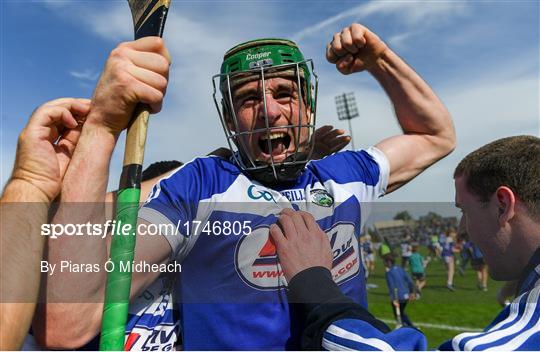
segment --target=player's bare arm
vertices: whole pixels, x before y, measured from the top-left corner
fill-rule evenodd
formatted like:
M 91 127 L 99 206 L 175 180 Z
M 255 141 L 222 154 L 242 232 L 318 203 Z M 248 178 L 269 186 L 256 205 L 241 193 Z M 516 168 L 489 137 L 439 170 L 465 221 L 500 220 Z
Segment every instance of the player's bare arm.
M 0 305 L 0 350 L 19 350 L 30 325 L 37 301 L 40 280 L 39 267 L 42 257 L 45 238 L 40 235 L 40 226 L 47 221 L 49 203 L 59 194 L 62 180 L 79 137 L 80 127 L 90 107 L 90 101 L 86 99 L 63 98 L 49 102 L 36 109 L 19 137 L 16 155 L 16 160 L 12 175 L 0 200 L 2 209 L 0 240 L 2 251 L 0 286 L 2 301 Z
M 137 104 L 142 103 L 148 104 L 154 114 L 160 110 L 167 84 L 170 61 L 168 52 L 160 38 L 149 37 L 135 41 L 121 44 L 111 52 L 93 95 L 91 109 L 69 168 L 66 173 L 61 195 L 61 205 L 53 220 L 58 223 L 104 223 L 104 203 L 111 156 L 120 132 L 125 129 Z M 88 275 L 66 272 L 49 276 L 44 293 L 49 301 L 58 303 L 41 306 L 34 328 L 38 341 L 48 348 L 73 348 L 81 346 L 96 335 L 99 328 L 107 272 L 102 271 Z M 98 236 L 86 236 L 82 239 L 66 237 L 49 242 L 48 261 L 53 264 L 63 260 L 71 260 L 76 263 L 95 263 L 102 266 L 108 259 L 108 241 Z M 137 253 L 151 253 L 146 259 L 148 263 L 160 263 L 169 256 L 170 248 L 166 240 L 161 238 L 156 240 L 159 244 L 151 252 L 140 248 L 148 245 L 148 241 L 140 240 L 137 246 Z M 132 285 L 132 297 L 160 273 L 148 273 L 148 278 L 134 275 Z M 68 207 L 71 202 L 83 202 L 85 209 L 74 211 Z M 70 297 L 77 297 L 77 302 L 89 302 L 82 304 L 66 303 Z
M 352 24 L 334 35 L 332 42 L 328 44 L 326 52 L 327 60 L 331 63 L 335 64 L 338 71 L 346 75 L 366 70 L 379 82 L 393 103 L 398 121 L 403 131 L 403 135 L 390 137 L 380 142 L 376 145 L 388 158 L 390 166 L 390 175 L 388 184 L 387 193 L 391 192 L 409 181 L 428 167 L 448 154 L 455 148 L 455 133 L 451 117 L 448 111 L 426 82 L 396 54 L 375 34 L 365 27 L 359 24 Z

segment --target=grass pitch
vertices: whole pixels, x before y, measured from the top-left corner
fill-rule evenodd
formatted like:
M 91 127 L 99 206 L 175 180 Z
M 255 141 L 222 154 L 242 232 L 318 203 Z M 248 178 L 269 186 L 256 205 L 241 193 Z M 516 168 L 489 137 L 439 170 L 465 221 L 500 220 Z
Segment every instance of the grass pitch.
M 418 326 L 427 336 L 429 349 L 435 349 L 443 342 L 462 332 L 469 331 L 458 329 L 461 327 L 470 328 L 481 330 L 494 319 L 498 312 L 502 309 L 496 300 L 496 294 L 503 283 L 489 280 L 487 293 L 477 289 L 476 274 L 469 264 L 463 277 L 456 272 L 454 279 L 455 292 L 449 291 L 446 287 L 446 272 L 443 261 L 439 259 L 430 261 L 426 269 L 427 283 L 422 292 L 421 299 L 407 304 L 406 313 L 414 324 L 421 323 L 443 325 L 448 326 L 435 328 Z M 381 260 L 377 256 L 375 272 L 368 279 L 367 283 L 376 285 L 379 287 L 368 289 L 368 297 L 369 311 L 376 317 L 385 321 L 391 328 L 395 327 L 395 320 L 390 305 L 390 301 L 385 276 L 385 269 Z M 457 330 L 453 330 L 449 327 L 458 328 Z M 401 257 L 396 261 L 400 263 Z

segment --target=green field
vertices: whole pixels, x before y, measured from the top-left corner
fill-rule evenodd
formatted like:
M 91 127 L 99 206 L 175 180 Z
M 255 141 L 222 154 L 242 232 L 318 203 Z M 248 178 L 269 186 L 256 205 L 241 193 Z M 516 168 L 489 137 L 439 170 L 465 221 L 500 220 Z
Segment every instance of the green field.
M 443 262 L 439 260 L 432 260 L 426 269 L 427 277 L 427 285 L 423 288 L 421 299 L 408 304 L 406 311 L 413 324 L 419 324 L 423 323 L 472 328 L 480 330 L 490 323 L 501 309 L 496 300 L 496 293 L 503 283 L 489 280 L 487 292 L 479 291 L 476 286 L 476 275 L 469 265 L 463 277 L 456 273 L 454 281 L 455 292 L 449 291 L 446 287 L 446 273 Z M 377 288 L 368 289 L 368 297 L 369 311 L 378 318 L 384 320 L 391 328 L 395 327 L 394 319 L 390 304 L 383 263 L 377 258 L 375 273 L 368 278 L 368 284 L 377 284 Z M 420 326 L 418 327 L 426 334 L 428 341 L 428 347 L 432 349 L 437 347 L 446 340 L 462 332 L 448 329 Z

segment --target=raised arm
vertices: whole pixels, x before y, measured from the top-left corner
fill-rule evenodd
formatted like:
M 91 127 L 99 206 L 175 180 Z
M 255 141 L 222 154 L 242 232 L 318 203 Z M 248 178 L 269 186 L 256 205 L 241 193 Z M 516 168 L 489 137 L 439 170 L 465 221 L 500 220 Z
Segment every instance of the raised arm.
M 328 61 L 335 64 L 338 71 L 345 75 L 366 70 L 379 82 L 392 102 L 399 123 L 403 131 L 402 135 L 394 136 L 384 139 L 376 145 L 388 158 L 390 166 L 390 172 L 387 193 L 391 192 L 408 182 L 428 167 L 448 154 L 455 148 L 456 139 L 452 120 L 448 111 L 440 100 L 426 82 L 375 34 L 365 27 L 359 24 L 352 24 L 334 35 L 332 42 L 328 44 L 326 54 Z
M 12 350 L 19 349 L 28 331 L 35 309 L 40 282 L 40 267 L 45 239 L 40 232 L 42 224 L 46 223 L 50 203 L 59 194 L 64 174 L 78 139 L 80 130 L 76 118 L 82 123 L 90 107 L 90 100 L 82 99 L 64 98 L 49 102 L 36 109 L 19 137 L 16 155 L 16 160 L 12 175 L 6 186 L 1 198 L 0 237 L 1 260 L 0 285 L 0 312 L 0 350 Z
M 120 132 L 125 129 L 137 103 L 149 104 L 153 113 L 160 111 L 167 84 L 170 59 L 167 51 L 161 38 L 149 37 L 135 41 L 121 44 L 110 54 L 93 96 L 91 109 L 72 160 L 65 177 L 61 195 L 61 204 L 52 222 L 63 224 L 105 224 L 104 203 L 111 156 Z M 69 270 L 48 275 L 44 295 L 47 300 L 47 305 L 40 305 L 34 327 L 35 336 L 43 346 L 51 348 L 74 348 L 79 347 L 95 336 L 99 330 L 106 278 L 104 264 L 108 258 L 108 239 L 101 236 L 64 236 L 48 240 L 48 262 L 57 265 L 62 261 L 70 261 L 75 264 L 96 264 L 101 270 L 86 274 Z M 151 263 L 160 263 L 169 259 L 170 248 L 166 240 L 158 236 L 151 241 L 142 235 L 138 240 L 136 261 L 142 258 Z M 148 275 L 133 275 L 132 296 L 137 294 L 145 285 L 151 282 L 158 273 L 145 273 Z

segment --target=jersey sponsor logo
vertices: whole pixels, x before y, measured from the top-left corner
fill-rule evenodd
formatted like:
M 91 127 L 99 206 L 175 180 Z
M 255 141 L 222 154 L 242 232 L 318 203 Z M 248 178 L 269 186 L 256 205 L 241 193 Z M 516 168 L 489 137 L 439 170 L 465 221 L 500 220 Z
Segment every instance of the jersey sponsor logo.
M 286 281 L 279 263 L 276 248 L 269 234 L 269 227 L 262 227 L 255 230 L 249 235 L 242 238 L 238 243 L 235 255 L 235 264 L 238 274 L 245 283 L 254 288 L 262 290 L 275 290 L 286 286 Z M 354 226 L 350 224 L 338 224 L 326 232 L 329 238 L 331 245 L 333 258 L 332 271 L 334 280 L 338 283 L 342 282 L 358 274 L 359 270 L 359 252 L 358 243 L 354 234 Z
M 268 58 L 266 57 L 270 56 L 271 52 L 262 52 L 264 53 L 249 54 L 249 52 L 246 56 L 246 60 L 258 60 L 264 58 Z
M 310 193 L 312 200 L 313 203 L 323 207 L 331 207 L 334 203 L 334 199 L 326 190 L 322 189 L 312 189 Z
M 276 202 L 273 196 L 270 192 L 266 191 L 262 191 L 256 188 L 255 185 L 250 185 L 252 186 L 248 187 L 247 193 L 249 197 L 250 198 L 254 200 L 263 199 L 266 201 L 273 201 L 275 204 Z
M 357 275 L 360 269 L 359 260 L 359 253 L 358 242 L 354 234 L 354 225 L 350 224 L 339 224 L 327 232 L 331 245 L 333 258 L 332 267 L 332 272 L 333 278 L 336 283 L 342 282 Z
M 135 327 L 127 337 L 124 350 L 129 351 L 129 350 L 146 351 L 168 351 L 173 350 L 176 342 L 178 333 L 177 331 L 179 322 L 177 322 L 173 325 L 167 326 L 161 325 L 151 329 L 144 327 Z
M 131 351 L 134 345 L 139 339 L 141 335 L 137 333 L 130 333 L 127 338 L 125 343 L 124 350 L 126 351 Z
M 280 193 L 287 198 L 290 202 L 293 202 L 304 201 L 305 199 L 304 189 L 297 189 L 296 190 L 292 190 L 282 191 Z

